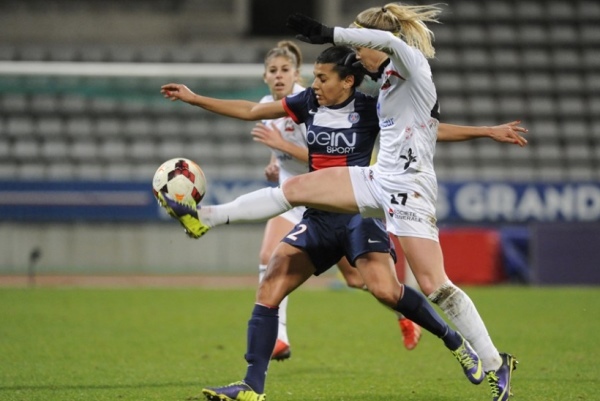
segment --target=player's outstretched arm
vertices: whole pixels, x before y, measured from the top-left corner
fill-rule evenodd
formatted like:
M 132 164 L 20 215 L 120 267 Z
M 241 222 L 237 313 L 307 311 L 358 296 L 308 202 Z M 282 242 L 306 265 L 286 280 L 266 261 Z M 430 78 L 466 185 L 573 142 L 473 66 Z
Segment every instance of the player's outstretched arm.
M 489 127 L 485 126 L 476 127 L 472 126 L 462 126 L 440 123 L 438 130 L 438 135 L 437 140 L 443 142 L 462 141 L 480 138 L 490 138 L 498 142 L 505 143 L 516 144 L 523 148 L 527 144 L 527 140 L 522 136 L 529 131 L 520 125 L 521 121 L 517 120 L 511 122 Z
M 229 100 L 213 98 L 199 95 L 190 90 L 186 85 L 175 83 L 169 83 L 161 87 L 161 92 L 164 97 L 172 101 L 180 100 L 189 104 L 200 107 L 208 111 L 218 114 L 243 120 L 252 121 L 257 121 L 263 119 L 273 119 L 283 117 L 287 115 L 280 101 L 273 102 L 259 103 L 243 100 Z

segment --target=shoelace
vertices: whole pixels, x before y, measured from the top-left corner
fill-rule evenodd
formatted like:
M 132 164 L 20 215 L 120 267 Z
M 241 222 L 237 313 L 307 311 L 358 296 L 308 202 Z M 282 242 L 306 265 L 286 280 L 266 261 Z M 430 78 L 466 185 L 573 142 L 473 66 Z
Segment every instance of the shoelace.
M 461 365 L 468 369 L 471 369 L 475 367 L 475 363 L 474 361 L 467 351 L 467 350 L 463 343 L 459 349 L 453 352 L 458 361 L 462 364 Z
M 244 381 L 239 381 L 232 383 L 224 387 L 232 387 L 240 385 L 248 386 L 247 385 Z
M 500 389 L 498 385 L 499 381 L 498 377 L 494 371 L 490 372 L 488 372 L 488 382 L 491 389 L 492 395 L 494 398 L 499 397 L 500 393 Z

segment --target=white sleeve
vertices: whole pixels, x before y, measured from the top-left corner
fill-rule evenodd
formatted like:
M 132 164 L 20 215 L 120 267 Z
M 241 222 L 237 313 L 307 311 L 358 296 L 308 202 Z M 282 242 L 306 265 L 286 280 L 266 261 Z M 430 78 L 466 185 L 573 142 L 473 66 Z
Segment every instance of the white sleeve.
M 411 70 L 415 69 L 422 63 L 423 55 L 419 50 L 408 45 L 401 39 L 388 32 L 374 29 L 358 28 L 346 28 L 334 27 L 334 44 L 346 44 L 352 46 L 370 48 L 384 52 L 389 55 L 394 66 L 399 69 L 404 78 L 408 78 L 411 74 Z

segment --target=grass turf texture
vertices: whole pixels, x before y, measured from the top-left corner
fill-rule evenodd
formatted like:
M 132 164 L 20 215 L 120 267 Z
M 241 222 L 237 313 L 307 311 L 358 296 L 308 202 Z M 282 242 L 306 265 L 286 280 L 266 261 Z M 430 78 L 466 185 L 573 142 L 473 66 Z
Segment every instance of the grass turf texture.
M 242 378 L 245 371 L 245 330 L 254 299 L 254 290 L 153 289 L 23 289 L 3 288 L 0 295 L 0 401 L 189 400 L 204 399 L 198 395 L 202 386 L 223 385 Z M 377 304 L 368 294 L 358 291 L 301 290 L 291 296 L 287 320 L 294 354 L 289 362 L 271 363 L 266 390 L 269 400 L 382 401 L 391 399 L 440 401 L 491 400 L 487 383 L 475 387 L 465 379 L 457 363 L 438 339 L 426 332 L 415 351 L 404 350 L 393 314 Z M 600 392 L 600 340 L 600 288 L 550 288 L 488 287 L 467 289 L 485 320 L 497 346 L 516 355 L 521 362 L 513 380 L 514 400 L 532 401 L 543 400 L 598 400 Z

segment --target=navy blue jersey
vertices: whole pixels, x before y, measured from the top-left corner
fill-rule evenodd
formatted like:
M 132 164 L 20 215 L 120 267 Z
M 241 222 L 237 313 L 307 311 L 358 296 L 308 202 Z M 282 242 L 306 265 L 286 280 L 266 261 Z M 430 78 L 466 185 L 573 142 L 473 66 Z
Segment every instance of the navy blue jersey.
M 376 108 L 377 99 L 356 91 L 342 104 L 330 107 L 319 106 L 312 88 L 308 88 L 304 91 L 287 97 L 283 99 L 284 108 L 288 114 L 297 124 L 304 123 L 307 128 L 307 143 L 309 150 L 309 165 L 311 171 L 334 166 L 369 166 L 372 152 L 379 130 L 379 123 Z
M 344 103 L 331 107 L 319 106 L 312 87 L 304 91 L 287 97 L 282 100 L 286 112 L 297 124 L 304 123 L 307 128 L 307 144 L 309 151 L 309 163 L 311 171 L 338 166 L 368 166 L 379 130 L 379 122 L 376 109 L 377 99 L 356 91 Z M 311 208 L 307 208 L 303 218 L 283 240 L 307 253 L 316 269 L 315 275 L 319 275 L 345 256 L 353 266 L 359 256 L 372 252 L 390 253 L 395 260 L 395 250 L 383 223 L 378 219 L 364 218 L 359 214 L 348 214 L 328 212 Z

